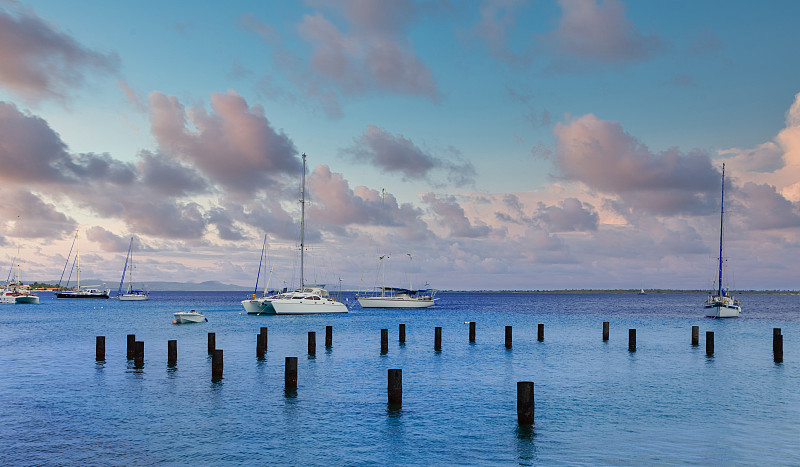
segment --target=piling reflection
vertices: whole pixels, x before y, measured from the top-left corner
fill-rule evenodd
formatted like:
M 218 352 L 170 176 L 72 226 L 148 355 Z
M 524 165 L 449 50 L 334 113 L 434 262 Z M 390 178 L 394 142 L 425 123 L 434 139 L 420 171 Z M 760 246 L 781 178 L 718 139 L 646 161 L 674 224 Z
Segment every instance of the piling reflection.
M 516 444 L 515 446 L 517 453 L 519 465 L 535 465 L 537 456 L 535 440 L 535 435 L 534 425 L 518 425 L 515 430 Z

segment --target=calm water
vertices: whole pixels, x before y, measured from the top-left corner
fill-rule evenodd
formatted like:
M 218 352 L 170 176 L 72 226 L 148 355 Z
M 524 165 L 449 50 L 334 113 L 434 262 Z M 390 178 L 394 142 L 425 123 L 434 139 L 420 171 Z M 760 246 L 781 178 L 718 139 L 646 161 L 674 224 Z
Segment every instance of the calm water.
M 155 293 L 149 302 L 55 300 L 43 293 L 41 305 L 0 305 L 0 465 L 103 464 L 240 464 L 339 465 L 466 464 L 541 465 L 746 464 L 799 465 L 800 453 L 800 296 L 740 296 L 745 310 L 738 320 L 703 319 L 700 295 L 530 294 L 441 293 L 437 307 L 418 311 L 361 310 L 356 304 L 348 315 L 288 316 L 250 316 L 241 314 L 242 293 Z M 535 381 L 536 423 L 531 431 L 516 424 L 516 381 Z M 387 370 L 391 368 L 403 369 L 403 408 L 397 412 L 386 407 Z M 215 331 L 217 347 L 224 350 L 224 379 L 212 383 L 206 333 Z M 145 368 L 136 370 L 126 358 L 126 335 L 131 333 L 145 342 Z M 286 394 L 283 379 L 285 356 L 299 356 L 297 393 Z M 208 323 L 172 325 L 172 312 L 194 308 L 207 315 Z M 784 336 L 784 364 L 773 363 L 772 327 L 780 327 Z M 267 359 L 256 360 L 256 335 L 262 325 L 269 327 Z M 178 366 L 167 368 L 167 340 L 178 339 Z M 95 338 L 106 335 L 106 362 L 95 363 Z M 715 356 L 705 356 L 705 331 L 715 331 Z M 317 356 L 307 355 L 307 332 L 317 332 Z M 628 352 L 628 328 L 637 328 L 637 352 Z M 380 331 L 389 328 L 389 353 L 380 353 Z M 442 326 L 442 351 L 433 351 L 434 327 Z M 467 320 L 477 322 L 477 342 L 469 344 Z M 700 347 L 691 347 L 691 325 L 700 325 Z M 325 325 L 333 325 L 333 348 L 324 348 Z M 513 348 L 504 348 L 505 325 L 513 326 Z M 611 321 L 610 342 L 602 342 L 602 321 Z M 397 343 L 399 323 L 406 323 L 406 345 Z M 538 322 L 545 325 L 545 342 L 536 342 Z

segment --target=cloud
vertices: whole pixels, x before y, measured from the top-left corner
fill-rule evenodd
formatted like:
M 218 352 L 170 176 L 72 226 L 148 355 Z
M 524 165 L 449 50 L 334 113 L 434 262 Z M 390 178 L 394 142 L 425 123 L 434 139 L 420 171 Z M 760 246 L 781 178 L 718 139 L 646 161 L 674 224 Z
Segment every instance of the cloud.
M 183 197 L 203 193 L 210 190 L 208 183 L 194 168 L 162 154 L 144 150 L 139 153 L 139 161 L 136 165 L 141 177 L 142 183 L 148 188 L 153 190 L 159 194 L 172 197 Z
M 542 223 L 548 232 L 595 231 L 598 227 L 598 220 L 599 216 L 592 206 L 587 203 L 583 203 L 576 198 L 568 198 L 561 201 L 560 206 L 547 206 L 543 203 L 539 203 L 535 219 Z
M 557 168 L 565 179 L 584 183 L 591 189 L 620 196 L 628 207 L 663 214 L 689 213 L 700 214 L 711 212 L 713 207 L 720 175 L 712 165 L 708 154 L 695 151 L 684 155 L 674 148 L 657 154 L 650 152 L 646 146 L 624 131 L 619 123 L 601 120 L 590 114 L 565 124 L 560 123 L 555 126 L 556 146 L 555 160 Z
M 243 98 L 232 91 L 226 94 L 211 94 L 211 106 L 214 113 L 209 114 L 203 108 L 195 107 L 186 111 L 176 98 L 156 92 L 150 94 L 151 119 L 151 130 L 162 152 L 196 166 L 207 178 L 233 192 L 254 192 L 276 186 L 284 175 L 294 175 L 300 172 L 300 165 L 294 145 L 288 136 L 273 129 L 260 106 L 249 107 Z
M 9 12 L 0 6 L 0 84 L 30 102 L 36 102 L 51 98 L 63 100 L 71 88 L 83 85 L 88 74 L 96 72 L 114 74 L 120 65 L 117 55 L 108 55 L 93 51 L 80 44 L 68 35 L 59 31 L 40 18 L 31 9 L 21 9 L 15 12 Z
M 474 183 L 475 170 L 471 163 L 465 161 L 461 162 L 456 162 L 432 156 L 416 145 L 409 139 L 401 135 L 393 135 L 386 131 L 370 124 L 360 138 L 356 139 L 354 145 L 342 151 L 352 156 L 357 161 L 370 163 L 385 172 L 402 174 L 404 181 L 419 178 L 425 178 L 430 180 L 429 175 L 435 170 L 442 170 L 446 172 L 445 178 L 452 183 L 458 185 L 470 184 Z
M 526 6 L 526 2 L 519 0 L 486 0 L 481 3 L 479 8 L 480 19 L 473 29 L 471 33 L 483 41 L 492 57 L 498 60 L 511 64 L 523 63 L 527 62 L 529 53 L 522 55 L 514 53 L 509 46 L 510 42 L 509 36 L 516 24 L 516 18 L 522 8 Z
M 108 252 L 127 252 L 130 243 L 130 239 L 119 236 L 100 226 L 93 226 L 86 230 L 86 238 L 91 241 L 99 244 L 102 250 Z
M 422 195 L 422 200 L 429 205 L 436 216 L 440 224 L 447 227 L 450 232 L 450 237 L 479 238 L 487 237 L 493 229 L 476 219 L 476 226 L 466 217 L 464 210 L 459 204 L 455 197 L 446 195 L 442 196 L 430 192 Z
M 75 230 L 77 224 L 75 220 L 58 211 L 54 204 L 43 201 L 40 196 L 32 192 L 27 188 L 12 188 L 2 187 L 0 191 L 0 220 L 0 232 L 10 236 L 21 238 L 37 238 L 56 239 L 61 238 L 67 233 Z
M 749 182 L 744 184 L 737 193 L 737 200 L 744 204 L 743 209 L 739 214 L 746 217 L 749 228 L 759 230 L 794 228 L 800 227 L 800 203 L 793 203 L 785 198 L 772 186 Z
M 648 35 L 640 32 L 630 20 L 625 17 L 625 5 L 618 0 L 559 0 L 563 15 L 557 29 L 544 37 L 544 41 L 549 45 L 554 56 L 553 68 L 563 70 L 577 70 L 591 66 L 602 65 L 613 65 L 643 61 L 653 56 L 664 48 L 663 42 L 657 35 Z

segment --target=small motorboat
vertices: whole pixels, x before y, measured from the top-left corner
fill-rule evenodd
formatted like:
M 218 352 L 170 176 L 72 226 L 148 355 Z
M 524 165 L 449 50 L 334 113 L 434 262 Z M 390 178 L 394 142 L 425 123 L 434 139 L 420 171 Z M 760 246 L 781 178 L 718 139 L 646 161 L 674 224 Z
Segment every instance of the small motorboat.
M 175 321 L 174 319 L 173 324 L 191 323 L 206 322 L 208 321 L 206 317 L 202 314 L 194 310 L 179 312 L 174 313 Z

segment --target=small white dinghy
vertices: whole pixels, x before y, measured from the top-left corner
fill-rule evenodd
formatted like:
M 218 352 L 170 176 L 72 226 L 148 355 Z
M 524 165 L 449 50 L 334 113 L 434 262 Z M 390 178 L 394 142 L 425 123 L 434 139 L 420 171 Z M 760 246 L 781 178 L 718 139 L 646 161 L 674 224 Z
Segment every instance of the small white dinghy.
M 174 319 L 173 324 L 191 323 L 206 322 L 208 321 L 206 317 L 202 314 L 194 310 L 179 312 L 174 313 L 175 321 Z

